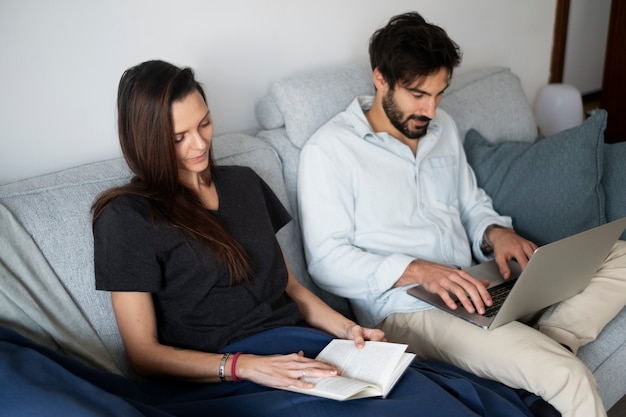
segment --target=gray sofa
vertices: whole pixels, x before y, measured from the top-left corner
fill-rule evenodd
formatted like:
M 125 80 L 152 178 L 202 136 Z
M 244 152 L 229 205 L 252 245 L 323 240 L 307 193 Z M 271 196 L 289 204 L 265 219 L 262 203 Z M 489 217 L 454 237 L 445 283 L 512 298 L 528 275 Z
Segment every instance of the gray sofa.
M 96 195 L 105 189 L 129 180 L 130 174 L 122 159 L 112 159 L 0 186 L 0 325 L 14 330 L 43 345 L 95 367 L 135 378 L 128 364 L 107 294 L 94 290 L 90 207 Z M 250 165 L 267 181 L 293 215 L 295 220 L 279 232 L 279 239 L 294 272 L 301 281 L 335 308 L 350 316 L 351 312 L 347 301 L 322 291 L 312 283 L 306 271 L 295 208 L 296 178 L 299 150 L 312 132 L 334 114 L 343 109 L 354 95 L 370 93 L 372 88 L 367 67 L 359 65 L 279 80 L 273 86 L 270 94 L 258 104 L 258 119 L 263 128 L 255 137 L 244 134 L 221 135 L 213 140 L 217 163 Z M 473 127 L 491 141 L 516 140 L 526 146 L 534 146 L 535 124 L 517 78 L 504 68 L 485 68 L 456 76 L 441 106 L 455 117 L 463 135 Z M 626 312 L 622 312 L 605 330 L 597 341 L 581 349 L 580 356 L 596 375 L 607 409 L 626 393 Z M 624 201 L 614 209 L 607 204 L 613 192 L 602 188 L 604 179 L 595 190 L 603 213 L 597 220 L 603 222 L 614 216 L 624 215 Z M 612 185 L 624 189 L 624 183 L 611 177 Z M 552 213 L 532 212 L 535 217 L 551 217 Z M 493 166 L 497 172 L 499 157 L 494 162 L 480 166 Z M 590 222 L 574 222 L 584 227 Z

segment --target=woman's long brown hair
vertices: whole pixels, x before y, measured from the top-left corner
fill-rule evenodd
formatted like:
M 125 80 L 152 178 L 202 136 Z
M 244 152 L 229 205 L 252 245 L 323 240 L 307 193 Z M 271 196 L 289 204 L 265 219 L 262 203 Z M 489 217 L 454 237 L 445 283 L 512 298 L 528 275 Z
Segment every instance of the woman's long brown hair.
M 252 271 L 246 251 L 202 204 L 197 195 L 179 182 L 177 162 L 174 147 L 174 132 L 171 113 L 172 104 L 183 99 L 197 90 L 206 102 L 206 96 L 200 84 L 196 81 L 192 70 L 188 68 L 182 69 L 163 61 L 147 61 L 125 71 L 120 80 L 117 99 L 118 123 L 118 134 L 123 155 L 134 176 L 129 184 L 107 190 L 98 196 L 92 207 L 94 222 L 106 205 L 118 196 L 130 194 L 145 197 L 150 203 L 152 216 L 155 221 L 164 221 L 187 232 L 209 247 L 216 258 L 228 267 L 232 281 L 247 282 L 251 277 Z M 209 153 L 209 167 L 201 174 L 207 185 L 211 183 L 213 173 L 217 170 L 211 149 Z

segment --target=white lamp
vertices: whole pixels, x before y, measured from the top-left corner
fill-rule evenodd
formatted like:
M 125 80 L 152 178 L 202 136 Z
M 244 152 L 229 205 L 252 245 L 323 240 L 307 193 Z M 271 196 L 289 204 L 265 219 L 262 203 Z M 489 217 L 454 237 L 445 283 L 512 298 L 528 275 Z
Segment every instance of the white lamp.
M 562 84 L 548 84 L 542 88 L 538 96 L 534 109 L 535 119 L 538 125 L 540 134 L 548 136 L 579 125 L 583 120 L 583 107 L 581 94 L 576 88 L 570 85 Z

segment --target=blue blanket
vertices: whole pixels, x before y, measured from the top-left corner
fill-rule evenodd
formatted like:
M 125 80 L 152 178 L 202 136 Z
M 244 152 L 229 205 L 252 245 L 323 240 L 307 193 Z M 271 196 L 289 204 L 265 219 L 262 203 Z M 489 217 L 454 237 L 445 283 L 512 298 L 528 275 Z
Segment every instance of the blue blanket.
M 0 408 L 2 415 L 75 416 L 133 416 L 156 417 L 189 416 L 333 416 L 344 415 L 375 416 L 504 416 L 509 417 L 537 415 L 530 410 L 546 410 L 551 417 L 559 415 L 541 399 L 525 392 L 510 389 L 498 383 L 482 379 L 445 364 L 429 361 L 416 361 L 409 367 L 388 398 L 363 399 L 341 402 L 264 387 L 251 382 L 204 384 L 173 382 L 136 382 L 115 374 L 92 369 L 75 360 L 37 344 L 11 330 L 0 327 Z M 283 328 L 265 332 L 230 345 L 223 351 L 263 354 L 291 353 L 303 350 L 307 356 L 314 357 L 332 338 L 326 334 L 315 330 L 302 328 Z

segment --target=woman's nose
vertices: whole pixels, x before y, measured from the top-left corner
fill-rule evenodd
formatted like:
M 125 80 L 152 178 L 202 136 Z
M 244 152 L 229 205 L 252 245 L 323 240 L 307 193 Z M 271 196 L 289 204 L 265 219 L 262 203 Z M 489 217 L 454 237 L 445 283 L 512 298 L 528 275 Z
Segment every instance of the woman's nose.
M 205 148 L 206 142 L 203 137 L 202 137 L 198 131 L 195 131 L 192 135 L 192 139 L 193 139 L 192 143 L 194 148 L 201 149 Z

